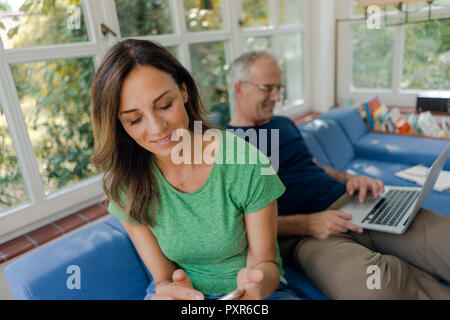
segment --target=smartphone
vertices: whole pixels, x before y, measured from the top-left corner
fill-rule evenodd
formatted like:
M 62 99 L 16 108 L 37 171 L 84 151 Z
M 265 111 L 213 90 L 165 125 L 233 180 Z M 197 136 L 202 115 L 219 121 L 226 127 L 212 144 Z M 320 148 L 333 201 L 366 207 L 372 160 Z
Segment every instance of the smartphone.
M 235 300 L 239 298 L 244 294 L 245 290 L 241 289 L 236 289 L 218 299 L 219 300 Z

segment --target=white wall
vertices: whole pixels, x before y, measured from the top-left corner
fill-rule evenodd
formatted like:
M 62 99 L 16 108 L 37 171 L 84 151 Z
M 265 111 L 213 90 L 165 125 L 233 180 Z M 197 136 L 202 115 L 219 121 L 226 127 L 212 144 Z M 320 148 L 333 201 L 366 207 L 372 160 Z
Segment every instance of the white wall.
M 340 1 L 332 0 L 312 0 L 310 7 L 310 23 L 309 27 L 311 40 L 310 43 L 310 57 L 311 101 L 311 111 L 320 112 L 325 112 L 335 105 L 335 32 L 336 8 Z

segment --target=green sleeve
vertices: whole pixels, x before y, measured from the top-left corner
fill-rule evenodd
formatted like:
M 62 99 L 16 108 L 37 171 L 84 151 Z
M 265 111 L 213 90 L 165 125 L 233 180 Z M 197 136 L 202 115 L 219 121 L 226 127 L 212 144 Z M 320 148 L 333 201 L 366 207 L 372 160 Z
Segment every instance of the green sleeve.
M 110 200 L 109 203 L 108 208 L 108 212 L 113 216 L 124 222 L 135 225 L 139 225 L 139 223 L 130 217 L 123 213 L 123 212 L 114 202 Z
M 285 187 L 274 170 L 271 166 L 269 161 L 265 155 L 258 150 L 258 160 L 257 164 L 251 166 L 251 169 L 247 190 L 242 190 L 243 194 L 248 195 L 244 207 L 244 213 L 253 213 L 265 207 L 281 196 L 285 191 Z

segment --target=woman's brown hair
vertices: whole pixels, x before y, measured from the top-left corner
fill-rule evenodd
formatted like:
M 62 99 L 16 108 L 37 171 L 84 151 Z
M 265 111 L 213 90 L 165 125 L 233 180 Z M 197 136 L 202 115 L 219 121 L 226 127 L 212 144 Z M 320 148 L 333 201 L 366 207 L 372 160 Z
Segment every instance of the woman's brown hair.
M 93 159 L 94 165 L 105 172 L 103 179 L 103 188 L 107 197 L 117 205 L 132 221 L 151 226 L 155 225 L 156 220 L 154 208 L 158 201 L 158 192 L 155 180 L 151 170 L 151 153 L 137 144 L 125 131 L 118 117 L 121 90 L 123 82 L 133 69 L 140 65 L 152 66 L 171 75 L 174 80 L 180 88 L 185 84 L 188 92 L 188 100 L 185 106 L 189 119 L 189 128 L 193 133 L 194 121 L 202 121 L 203 131 L 213 127 L 204 120 L 207 112 L 201 101 L 197 87 L 190 73 L 174 58 L 172 54 L 161 45 L 151 41 L 128 39 L 114 45 L 106 54 L 97 72 L 91 88 L 91 113 L 95 144 Z

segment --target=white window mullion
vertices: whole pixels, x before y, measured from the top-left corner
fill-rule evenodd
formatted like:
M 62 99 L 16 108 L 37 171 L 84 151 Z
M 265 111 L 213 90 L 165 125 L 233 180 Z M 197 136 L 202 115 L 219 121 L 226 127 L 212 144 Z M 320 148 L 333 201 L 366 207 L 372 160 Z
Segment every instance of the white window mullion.
M 173 2 L 172 7 L 174 11 L 173 15 L 176 23 L 176 31 L 179 38 L 179 48 L 180 60 L 183 65 L 191 72 L 191 65 L 189 47 L 189 42 L 187 38 L 187 33 L 185 21 L 184 10 L 184 4 L 182 0 L 170 0 Z
M 21 108 L 14 81 L 9 65 L 3 55 L 0 67 L 0 86 L 4 91 L 1 97 L 1 101 L 7 122 L 9 131 L 15 150 L 22 177 L 28 193 L 29 200 L 33 203 L 39 203 L 45 200 L 44 186 L 42 182 L 33 148 L 28 134 L 28 130 L 23 113 Z
M 395 38 L 396 40 L 394 46 L 393 60 L 392 73 L 392 92 L 395 94 L 400 94 L 401 88 L 401 83 L 403 71 L 404 50 L 405 46 L 405 25 L 400 25 L 402 26 L 397 26 Z
M 4 57 L 9 64 L 20 64 L 52 60 L 65 59 L 72 59 L 76 58 L 97 55 L 99 48 L 97 45 L 86 43 L 57 45 L 53 46 L 45 46 L 33 48 L 24 48 L 10 49 L 5 52 Z
M 112 46 L 121 39 L 121 31 L 115 4 L 115 0 L 105 0 L 101 1 L 92 0 L 89 4 L 91 8 L 95 13 L 94 24 L 94 29 L 97 35 L 98 42 L 100 50 L 96 60 L 97 60 L 97 66 L 100 64 L 101 60 L 108 50 Z M 103 23 L 114 32 L 115 32 L 117 36 L 115 36 L 108 32 L 105 36 L 101 31 L 101 23 Z
M 279 9 L 278 0 L 269 0 L 268 8 L 269 12 L 268 11 L 270 25 L 271 24 L 273 27 L 274 31 L 273 42 L 274 54 L 280 59 L 282 55 L 280 42 L 280 38 L 281 32 L 280 34 L 279 15 Z
M 231 53 L 231 57 L 233 60 L 242 54 L 244 50 L 244 39 L 243 28 L 239 24 L 239 20 L 243 19 L 242 14 L 242 0 L 234 0 L 229 2 L 229 11 L 231 23 L 231 33 L 234 50 Z
M 275 28 L 276 29 L 280 28 L 279 27 L 279 9 L 278 0 L 269 0 L 268 3 L 268 12 L 269 24 Z

